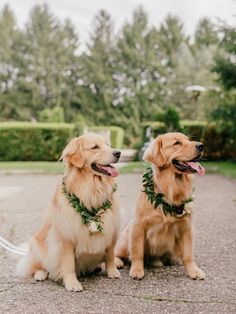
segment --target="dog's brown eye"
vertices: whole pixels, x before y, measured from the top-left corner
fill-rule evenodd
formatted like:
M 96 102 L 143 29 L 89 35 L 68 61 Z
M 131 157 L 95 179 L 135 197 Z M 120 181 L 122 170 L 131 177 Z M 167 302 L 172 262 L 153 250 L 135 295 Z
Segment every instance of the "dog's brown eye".
M 181 145 L 181 142 L 177 140 L 174 144 L 175 145 Z
M 99 149 L 99 147 L 100 146 L 96 145 L 91 148 L 92 149 Z

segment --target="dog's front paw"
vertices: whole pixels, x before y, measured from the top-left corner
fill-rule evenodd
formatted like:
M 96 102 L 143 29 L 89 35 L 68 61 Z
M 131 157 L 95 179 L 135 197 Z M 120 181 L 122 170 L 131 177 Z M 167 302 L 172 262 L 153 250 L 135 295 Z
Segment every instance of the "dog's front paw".
M 72 275 L 68 275 L 65 279 L 64 277 L 64 283 L 66 290 L 74 292 L 78 292 L 83 290 L 83 288 L 79 281 L 77 279 L 75 274 L 70 274 Z
M 79 281 L 77 280 L 73 281 L 67 281 L 65 284 L 65 286 L 66 290 L 74 292 L 78 292 L 83 290 L 83 288 Z
M 121 275 L 120 274 L 119 270 L 116 268 L 108 270 L 107 269 L 107 274 L 108 278 L 119 279 Z
M 134 279 L 139 280 L 143 279 L 144 275 L 144 270 L 143 268 L 131 267 L 130 272 L 130 277 L 132 277 Z
M 38 272 L 37 270 L 34 276 L 34 279 L 38 281 L 43 281 L 47 279 L 48 273 L 46 271 L 42 270 L 38 270 Z
M 202 280 L 205 279 L 206 276 L 205 276 L 204 272 L 195 265 L 191 267 L 187 270 L 187 271 L 190 278 L 194 279 L 198 279 Z

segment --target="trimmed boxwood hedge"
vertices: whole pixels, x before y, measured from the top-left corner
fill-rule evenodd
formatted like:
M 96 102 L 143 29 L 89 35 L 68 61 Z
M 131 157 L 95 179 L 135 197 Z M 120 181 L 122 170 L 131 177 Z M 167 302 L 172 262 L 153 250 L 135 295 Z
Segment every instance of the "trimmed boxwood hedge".
M 73 135 L 74 125 L 62 123 L 38 123 L 16 122 L 4 122 L 0 124 L 0 161 L 16 161 L 20 160 L 25 161 L 54 161 L 59 159 L 61 153 L 68 141 Z
M 207 159 L 208 160 L 236 160 L 236 134 L 232 138 L 232 134 L 229 128 L 225 125 L 225 127 L 220 127 L 216 124 L 212 123 L 212 124 L 207 125 L 204 131 L 203 137 L 202 140 L 204 142 L 205 146 L 205 151 L 204 155 Z
M 0 161 L 54 161 L 59 159 L 62 151 L 70 139 L 75 136 L 78 136 L 78 129 L 74 124 L 60 123 L 41 123 L 19 122 L 0 122 Z M 94 132 L 103 130 L 107 130 L 111 132 L 111 146 L 115 148 L 122 148 L 124 137 L 124 131 L 122 128 L 113 126 L 98 126 L 89 128 Z
M 63 149 L 71 138 L 79 135 L 77 129 L 74 124 L 58 123 L 41 123 L 19 122 L 2 122 L 0 125 L 0 161 L 53 161 L 58 160 Z M 236 134 L 233 139 L 228 127 L 220 128 L 217 124 L 200 121 L 181 121 L 181 122 L 181 131 L 195 140 L 202 141 L 205 145 L 205 156 L 207 160 L 215 160 L 236 159 Z M 94 126 L 89 129 L 94 132 L 103 130 L 107 130 L 111 132 L 111 146 L 114 148 L 122 148 L 124 137 L 124 129 L 114 126 Z M 145 131 L 148 126 L 152 127 L 154 136 L 164 133 L 168 131 L 164 123 L 160 122 L 147 122 L 142 124 L 142 144 L 145 140 Z
M 188 136 L 193 140 L 200 141 L 203 137 L 204 132 L 207 124 L 206 123 L 205 121 L 194 121 L 182 120 L 180 123 L 181 128 L 181 132 L 182 132 Z

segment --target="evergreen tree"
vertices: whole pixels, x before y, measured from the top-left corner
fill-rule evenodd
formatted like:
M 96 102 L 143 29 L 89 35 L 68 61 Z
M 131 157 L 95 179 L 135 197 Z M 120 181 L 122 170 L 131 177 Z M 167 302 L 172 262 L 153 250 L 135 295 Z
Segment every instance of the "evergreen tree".
M 22 116 L 24 109 L 17 104 L 19 104 L 17 86 L 17 81 L 19 69 L 19 55 L 18 55 L 20 43 L 21 35 L 20 31 L 17 28 L 16 21 L 13 13 L 7 4 L 3 9 L 0 15 L 0 27 L 1 31 L 0 34 L 0 110 L 1 114 L 0 119 L 16 119 Z
M 212 45 L 217 45 L 219 42 L 219 40 L 216 27 L 215 26 L 208 18 L 204 18 L 200 20 L 196 28 L 195 35 L 195 43 L 197 47 L 201 48 L 206 47 Z
M 164 72 L 164 68 L 160 61 L 163 59 L 162 52 L 159 48 L 158 39 L 158 34 L 155 28 L 149 28 L 147 13 L 140 7 L 134 12 L 132 21 L 124 26 L 118 42 L 118 59 L 116 72 L 114 76 L 117 85 L 115 92 L 113 103 L 122 114 L 116 117 L 121 117 L 123 125 L 135 135 L 139 135 L 140 129 L 140 123 L 145 120 L 151 120 L 154 113 L 160 109 L 161 89 Z
M 113 31 L 113 23 L 109 14 L 102 9 L 95 17 L 92 24 L 92 31 L 88 45 L 87 43 L 88 50 L 81 57 L 81 63 L 83 76 L 81 82 L 80 94 L 81 98 L 81 104 L 83 113 L 94 123 L 101 124 L 112 124 L 112 118 L 114 114 L 114 109 L 112 105 L 113 93 L 113 88 L 114 84 L 112 76 L 115 64 L 115 41 Z
M 167 15 L 167 16 L 162 24 L 161 24 L 159 32 L 160 32 L 160 43 L 161 47 L 165 50 L 166 55 L 168 58 L 168 60 L 166 60 L 167 65 L 173 67 L 175 64 L 176 59 L 175 56 L 176 51 L 178 50 L 182 42 L 187 41 L 188 39 L 185 34 L 184 31 L 183 26 L 184 28 L 183 22 L 176 16 L 171 15 Z
M 214 96 L 219 88 L 216 78 L 218 77 L 224 88 L 221 104 L 229 103 L 228 107 L 231 113 L 234 108 L 236 73 L 235 59 L 236 57 L 235 28 L 224 27 L 219 36 L 219 29 L 210 20 L 205 18 L 198 22 L 193 42 L 185 35 L 183 22 L 176 16 L 168 15 L 157 29 L 148 22 L 148 16 L 141 6 L 136 9 L 130 22 L 126 22 L 118 34 L 114 34 L 112 17 L 102 9 L 94 18 L 87 50 L 80 56 L 78 37 L 72 24 L 69 19 L 63 22 L 59 21 L 50 11 L 46 5 L 35 5 L 32 10 L 25 28 L 19 31 L 12 11 L 6 5 L 0 14 L 0 120 L 29 120 L 33 118 L 46 121 L 60 121 L 64 119 L 69 122 L 77 121 L 79 125 L 90 124 L 105 125 L 112 124 L 122 126 L 126 131 L 126 144 L 134 144 L 139 139 L 141 122 L 154 120 L 161 117 L 161 113 L 166 112 L 166 119 L 174 112 L 187 119 L 204 119 L 207 111 L 211 111 L 216 102 Z M 202 93 L 187 92 L 186 88 L 192 85 L 203 85 L 206 91 Z M 216 114 L 221 113 L 217 106 Z
M 31 95 L 31 100 L 33 113 L 37 115 L 37 112 L 45 108 L 62 107 L 68 111 L 73 99 L 73 89 L 76 88 L 77 80 L 77 67 L 78 59 L 76 55 L 76 51 L 78 47 L 78 38 L 71 23 L 67 21 L 63 25 L 50 13 L 46 5 L 40 6 L 36 5 L 31 12 L 29 21 L 26 28 L 24 60 L 25 64 L 22 75 L 25 77 L 26 87 L 29 91 Z
M 222 49 L 221 53 L 218 53 L 218 55 L 216 59 L 216 63 L 213 69 L 217 74 L 218 72 L 220 82 L 221 82 L 226 90 L 230 90 L 231 89 L 236 88 L 236 30 L 235 28 L 225 27 L 224 30 L 224 37 L 222 42 L 221 45 L 223 49 Z

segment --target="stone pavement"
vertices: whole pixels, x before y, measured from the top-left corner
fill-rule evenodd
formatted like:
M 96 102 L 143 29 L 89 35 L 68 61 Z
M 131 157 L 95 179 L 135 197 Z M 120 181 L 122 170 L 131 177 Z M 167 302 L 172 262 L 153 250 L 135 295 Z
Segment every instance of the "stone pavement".
M 195 229 L 195 254 L 198 265 L 203 269 L 207 276 L 204 281 L 193 281 L 187 277 L 182 266 L 177 266 L 146 269 L 146 277 L 141 281 L 136 281 L 130 278 L 128 273 L 129 267 L 125 266 L 121 271 L 122 278 L 118 280 L 107 279 L 104 273 L 88 276 L 80 279 L 85 291 L 81 293 L 67 292 L 62 285 L 49 281 L 41 283 L 30 280 L 20 280 L 15 277 L 15 266 L 19 257 L 0 248 L 0 313 L 97 313 L 149 313 L 236 313 L 236 181 L 215 175 L 208 175 L 203 178 L 196 178 L 194 225 Z M 46 208 L 53 193 L 58 176 L 48 175 L 0 175 L 0 234 L 15 244 L 23 243 L 36 231 L 41 220 L 41 216 Z M 131 215 L 140 181 L 140 175 L 123 175 L 119 176 L 120 195 L 122 211 L 125 217 Z

